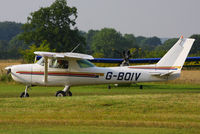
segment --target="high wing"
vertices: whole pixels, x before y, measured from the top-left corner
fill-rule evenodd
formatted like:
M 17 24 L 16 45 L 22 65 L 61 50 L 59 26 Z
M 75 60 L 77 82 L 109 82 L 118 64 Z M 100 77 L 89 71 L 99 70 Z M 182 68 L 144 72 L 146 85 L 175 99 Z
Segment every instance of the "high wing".
M 75 53 L 70 52 L 72 53 L 59 53 L 47 52 L 37 51 L 35 52 L 34 53 L 34 54 L 44 57 L 45 64 L 44 67 L 44 82 L 47 83 L 48 79 L 48 58 L 67 58 L 82 59 L 86 59 L 90 60 L 94 59 L 93 56 L 85 54 Z
M 69 53 L 71 52 L 65 53 L 59 53 L 47 52 L 37 51 L 33 53 L 35 54 L 43 57 L 47 57 L 52 58 L 50 57 L 59 58 L 70 58 L 81 59 L 85 59 L 92 60 L 95 58 L 93 56 L 85 54 L 75 53 Z

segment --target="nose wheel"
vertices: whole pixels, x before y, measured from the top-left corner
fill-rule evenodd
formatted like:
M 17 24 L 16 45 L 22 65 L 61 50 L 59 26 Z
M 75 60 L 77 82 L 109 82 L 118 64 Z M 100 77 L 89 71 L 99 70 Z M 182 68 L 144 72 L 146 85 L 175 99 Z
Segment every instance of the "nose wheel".
M 70 87 L 71 86 L 64 86 L 66 87 L 62 90 L 57 91 L 55 96 L 58 97 L 72 96 L 72 94 L 70 90 L 69 91 Z

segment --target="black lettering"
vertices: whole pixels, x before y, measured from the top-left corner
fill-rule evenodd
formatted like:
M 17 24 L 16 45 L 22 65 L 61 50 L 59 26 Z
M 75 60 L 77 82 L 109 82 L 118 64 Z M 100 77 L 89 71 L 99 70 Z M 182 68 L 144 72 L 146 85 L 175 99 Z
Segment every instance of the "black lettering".
M 134 75 L 134 73 L 132 73 L 131 80 L 132 82 Z
M 139 78 L 141 74 L 141 73 L 138 74 L 137 72 L 135 76 L 135 80 L 136 82 Z
M 128 72 L 128 73 L 125 74 L 125 76 L 124 80 L 126 80 L 126 81 L 130 80 L 131 75 L 132 74 Z
M 113 77 L 117 77 L 117 75 L 113 75 Z
M 119 72 L 117 80 L 123 80 L 124 74 L 124 72 Z
M 113 73 L 111 72 L 107 72 L 106 78 L 104 79 L 108 80 L 111 80 L 112 76 Z

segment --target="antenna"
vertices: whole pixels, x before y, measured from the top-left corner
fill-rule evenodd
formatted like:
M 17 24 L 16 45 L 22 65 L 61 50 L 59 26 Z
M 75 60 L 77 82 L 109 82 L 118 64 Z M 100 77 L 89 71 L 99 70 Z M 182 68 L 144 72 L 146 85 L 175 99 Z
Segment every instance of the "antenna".
M 78 48 L 80 44 L 79 44 L 70 52 L 72 53 Z

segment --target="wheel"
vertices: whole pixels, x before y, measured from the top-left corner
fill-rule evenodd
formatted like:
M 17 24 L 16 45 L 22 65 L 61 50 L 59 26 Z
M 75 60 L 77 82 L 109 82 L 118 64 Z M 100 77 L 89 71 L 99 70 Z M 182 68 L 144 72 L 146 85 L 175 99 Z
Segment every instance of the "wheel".
M 69 91 L 68 90 L 67 96 L 72 96 L 72 93 Z
M 57 91 L 56 93 L 56 97 L 62 97 L 66 96 L 66 93 L 65 92 L 60 90 L 61 91 Z
M 27 92 L 25 96 L 25 92 L 22 92 L 20 96 L 22 98 L 29 97 L 29 94 Z

